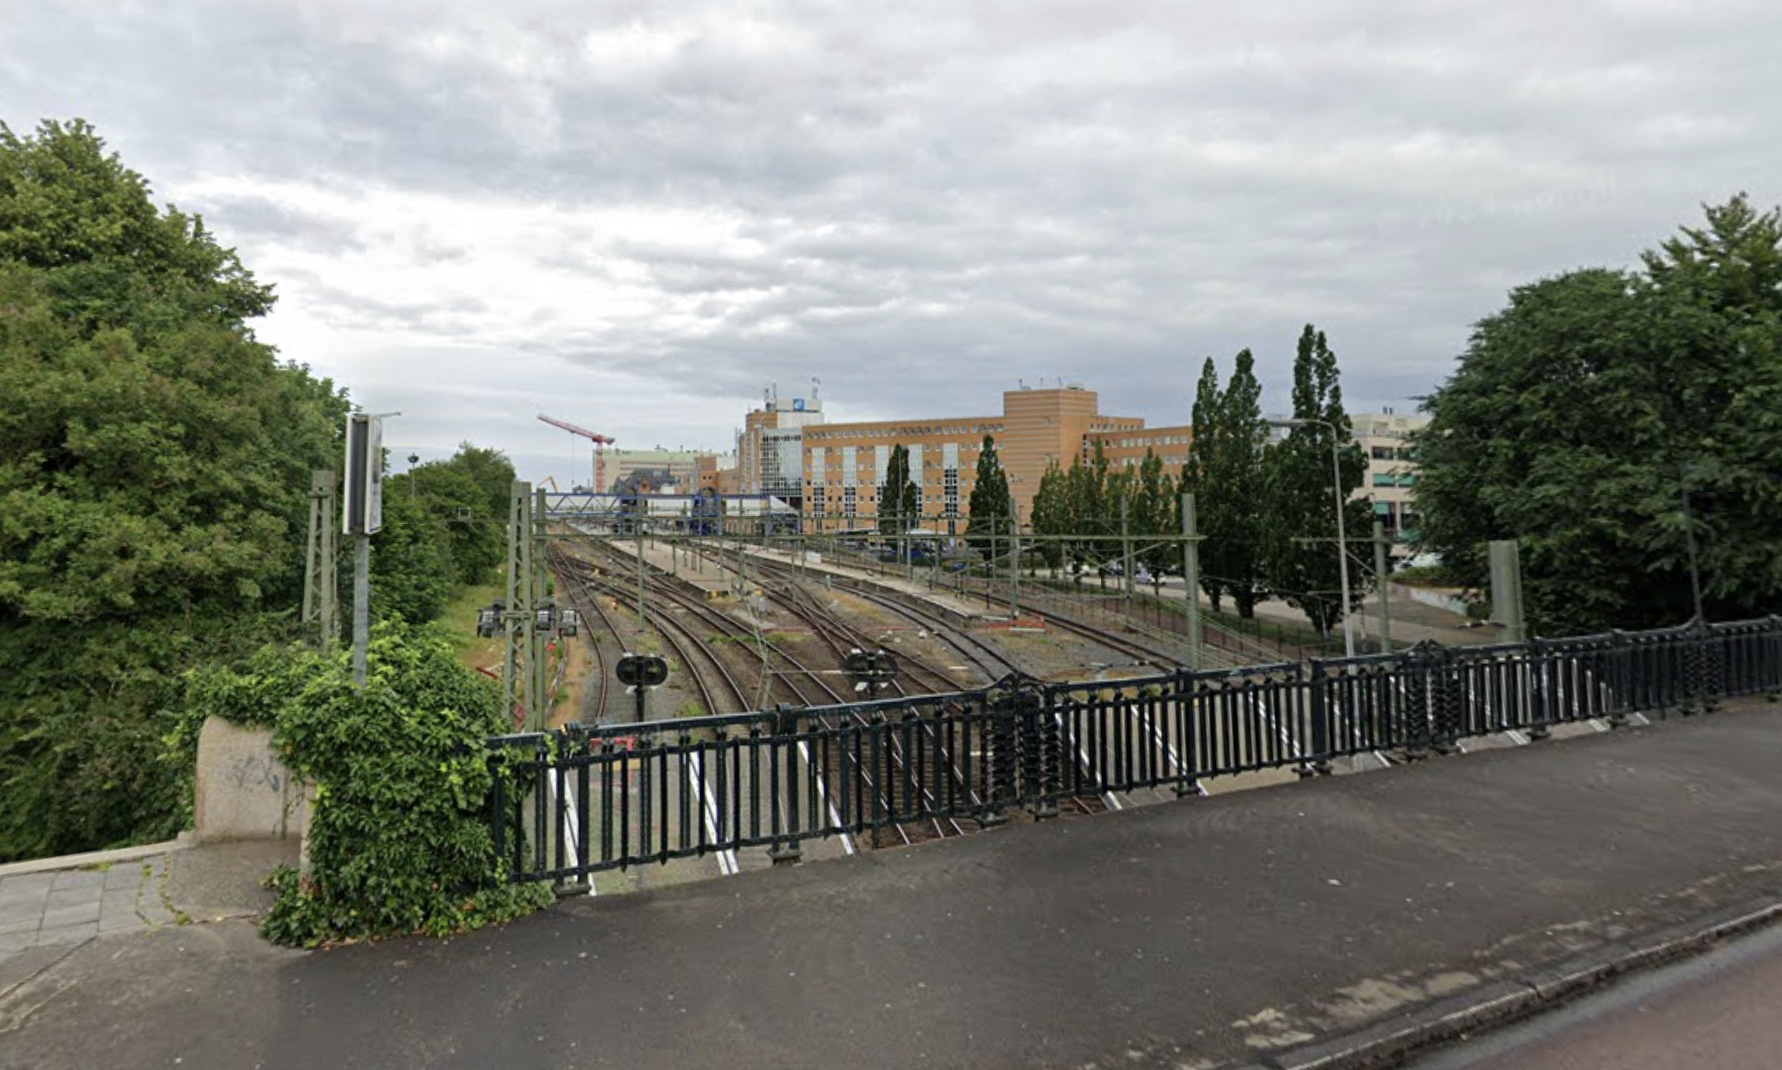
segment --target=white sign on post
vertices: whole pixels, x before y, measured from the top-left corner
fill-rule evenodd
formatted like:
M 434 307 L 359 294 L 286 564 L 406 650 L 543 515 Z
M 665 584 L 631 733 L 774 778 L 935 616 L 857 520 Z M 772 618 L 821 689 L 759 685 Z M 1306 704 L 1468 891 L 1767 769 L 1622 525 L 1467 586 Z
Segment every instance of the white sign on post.
M 351 535 L 372 535 L 381 529 L 382 452 L 381 439 L 381 418 L 362 413 L 351 415 L 347 424 L 343 521 L 343 533 Z

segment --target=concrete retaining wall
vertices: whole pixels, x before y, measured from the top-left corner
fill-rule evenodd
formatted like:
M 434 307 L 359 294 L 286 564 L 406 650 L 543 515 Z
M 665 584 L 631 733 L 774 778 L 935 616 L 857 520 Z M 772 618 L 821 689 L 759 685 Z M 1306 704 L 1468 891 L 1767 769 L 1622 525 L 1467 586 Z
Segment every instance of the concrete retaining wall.
M 213 717 L 207 719 L 200 732 L 195 783 L 193 840 L 197 843 L 260 839 L 301 838 L 307 831 L 309 809 L 305 786 L 287 770 L 272 748 L 271 729 L 244 727 Z

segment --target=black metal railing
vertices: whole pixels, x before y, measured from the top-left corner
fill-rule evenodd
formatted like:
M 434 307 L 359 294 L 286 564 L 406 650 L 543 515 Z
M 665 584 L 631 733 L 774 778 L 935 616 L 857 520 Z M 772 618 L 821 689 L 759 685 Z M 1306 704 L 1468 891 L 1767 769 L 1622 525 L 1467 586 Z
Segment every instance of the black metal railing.
M 983 690 L 822 707 L 502 736 L 488 741 L 495 783 L 489 802 L 493 833 L 513 879 L 575 884 L 594 872 L 715 853 L 726 871 L 738 867 L 737 852 L 763 847 L 775 858 L 797 857 L 801 844 L 817 837 L 871 837 L 875 844 L 945 834 L 1025 810 L 1043 818 L 1065 803 L 1150 789 L 1192 793 L 1207 779 L 1280 768 L 1311 776 L 1338 759 L 1372 753 L 1410 758 L 1452 750 L 1467 738 L 1514 732 L 1538 739 L 1556 724 L 1704 711 L 1724 697 L 1782 693 L 1782 616 L 1758 620 L 1495 646 L 1450 648 L 1427 642 L 1399 652 L 1207 672 L 1183 671 L 1115 681 L 1045 684 L 1017 675 Z

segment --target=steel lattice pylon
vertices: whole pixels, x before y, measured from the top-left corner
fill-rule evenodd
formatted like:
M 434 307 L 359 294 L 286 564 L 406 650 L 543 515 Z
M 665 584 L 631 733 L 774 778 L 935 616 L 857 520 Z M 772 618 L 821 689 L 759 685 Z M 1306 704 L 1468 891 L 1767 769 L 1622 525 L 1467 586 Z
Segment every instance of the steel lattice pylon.
M 537 645 L 537 621 L 538 581 L 533 552 L 534 539 L 533 499 L 530 483 L 515 480 L 510 493 L 510 514 L 508 526 L 507 589 L 503 617 L 505 638 L 502 678 L 503 695 L 510 713 L 523 712 L 526 728 L 541 728 L 537 667 L 543 659 L 533 656 Z
M 334 470 L 313 470 L 310 497 L 310 510 L 301 624 L 323 650 L 333 647 L 339 636 L 337 559 L 338 535 L 335 505 L 337 478 Z

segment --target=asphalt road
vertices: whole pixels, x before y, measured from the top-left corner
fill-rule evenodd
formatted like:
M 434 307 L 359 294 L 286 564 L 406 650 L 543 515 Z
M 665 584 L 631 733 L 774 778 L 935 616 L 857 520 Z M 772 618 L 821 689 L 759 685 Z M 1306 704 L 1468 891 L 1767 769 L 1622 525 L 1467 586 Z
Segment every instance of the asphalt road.
M 180 926 L 47 949 L 0 972 L 0 1070 L 106 1067 L 402 1068 L 826 1070 L 1237 1066 L 1369 1026 L 1491 984 L 1528 983 L 1538 970 L 1719 914 L 1782 901 L 1782 710 L 1756 705 L 1704 717 L 1081 819 L 1011 823 L 981 835 L 623 896 L 578 897 L 510 925 L 446 940 L 394 940 L 306 954 L 269 948 L 243 920 Z M 1715 1065 L 1671 1053 L 1665 1065 Z
M 1511 1029 L 1478 1038 L 1415 1063 L 1415 1070 L 1579 1070 L 1601 1066 L 1627 1070 L 1697 1067 L 1719 1070 L 1768 1070 L 1782 1064 L 1782 929 L 1770 929 L 1704 956 L 1626 982 L 1555 1013 Z

